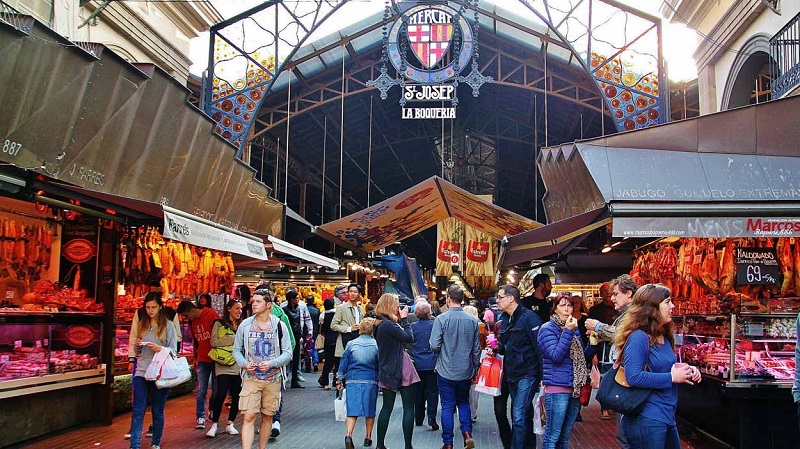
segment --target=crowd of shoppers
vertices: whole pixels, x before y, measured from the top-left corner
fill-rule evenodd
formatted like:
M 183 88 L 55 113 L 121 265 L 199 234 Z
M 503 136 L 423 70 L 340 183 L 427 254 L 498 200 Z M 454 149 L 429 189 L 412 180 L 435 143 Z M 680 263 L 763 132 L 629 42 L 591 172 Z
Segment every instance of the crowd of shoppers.
M 534 396 L 540 393 L 547 422 L 541 440 L 543 449 L 568 449 L 571 432 L 580 412 L 580 398 L 590 382 L 589 373 L 595 361 L 603 372 L 618 364 L 624 365 L 626 380 L 631 386 L 652 390 L 640 414 L 633 416 L 618 414 L 617 439 L 622 448 L 680 448 L 675 420 L 678 384 L 700 382 L 699 369 L 676 361 L 674 350 L 671 291 L 661 284 L 649 284 L 639 288 L 631 277 L 625 274 L 600 287 L 601 301 L 587 312 L 581 296 L 558 295 L 551 300 L 552 284 L 547 275 L 537 275 L 533 293 L 524 299 L 515 285 L 502 285 L 486 304 L 467 305 L 464 290 L 455 284 L 448 287 L 437 317 L 434 304 L 423 297 L 414 300 L 385 292 L 368 312 L 359 283 L 337 287 L 332 298 L 325 298 L 319 311 L 312 298 L 303 302 L 295 289 L 287 289 L 282 299 L 264 285 L 253 291 L 239 287 L 218 318 L 207 297 L 203 307 L 191 301 L 181 302 L 176 313 L 188 320 L 195 345 L 198 379 L 196 428 L 205 428 L 207 388 L 211 387 L 209 438 L 221 433 L 220 421 L 226 401 L 229 408 L 224 433 L 240 436 L 243 448 L 251 448 L 258 433 L 258 448 L 265 449 L 270 439 L 280 435 L 280 417 L 287 383 L 301 389 L 300 362 L 307 357 L 305 372 L 311 372 L 321 363 L 320 388 L 346 390 L 345 448 L 355 449 L 353 435 L 358 417 L 365 418 L 364 446 L 370 446 L 377 415 L 377 449 L 384 448 L 388 426 L 398 395 L 402 402 L 402 428 L 406 449 L 412 448 L 414 424 L 441 431 L 442 449 L 455 448 L 456 413 L 464 449 L 475 448 L 473 429 L 480 394 L 472 393 L 483 357 L 503 357 L 503 374 L 499 394 L 493 400 L 498 433 L 504 449 L 536 449 L 537 439 L 533 432 Z M 159 389 L 143 375 L 157 353 L 167 347 L 173 355 L 178 348 L 178 332 L 162 302 L 160 292 L 150 292 L 136 315 L 133 348 L 133 413 L 131 423 L 131 449 L 140 448 L 148 394 L 152 401 L 152 446 L 158 449 L 162 438 L 167 389 Z M 310 346 L 319 334 L 320 359 L 316 360 Z M 240 410 L 244 418 L 240 433 L 234 423 Z M 380 391 L 383 397 L 380 412 L 376 409 Z M 602 420 L 610 410 L 602 410 Z

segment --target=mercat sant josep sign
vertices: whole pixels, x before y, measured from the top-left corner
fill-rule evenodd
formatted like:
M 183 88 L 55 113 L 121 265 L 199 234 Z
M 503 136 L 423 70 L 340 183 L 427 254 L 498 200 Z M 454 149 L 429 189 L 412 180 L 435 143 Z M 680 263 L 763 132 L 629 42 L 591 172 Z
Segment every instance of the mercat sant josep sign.
M 378 88 L 382 99 L 386 99 L 388 90 L 395 85 L 401 86 L 400 103 L 402 107 L 401 114 L 403 119 L 455 119 L 458 102 L 457 90 L 460 82 L 472 87 L 473 96 L 478 96 L 480 86 L 492 79 L 479 74 L 476 58 L 477 37 L 466 17 L 467 5 L 457 10 L 445 4 L 426 3 L 412 6 L 397 6 L 400 13 L 398 19 L 389 26 L 388 34 L 385 38 L 386 56 L 397 72 L 398 78 L 390 78 L 385 63 L 381 70 L 381 76 L 367 83 Z M 467 77 L 461 76 L 461 72 L 469 66 L 471 60 L 472 73 Z

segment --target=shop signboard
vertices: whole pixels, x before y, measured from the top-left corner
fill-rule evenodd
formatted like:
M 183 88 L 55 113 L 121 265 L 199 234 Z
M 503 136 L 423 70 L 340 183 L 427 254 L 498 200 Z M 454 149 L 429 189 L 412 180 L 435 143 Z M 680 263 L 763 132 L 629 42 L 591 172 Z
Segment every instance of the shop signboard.
M 221 229 L 187 217 L 182 214 L 170 212 L 164 206 L 164 237 L 173 240 L 215 250 L 230 252 L 262 260 L 267 260 L 264 242 L 254 237 L 250 238 Z
M 737 285 L 755 285 L 759 284 L 772 285 L 779 285 L 778 277 L 780 270 L 775 248 L 766 248 L 736 247 L 734 254 L 736 263 L 737 275 Z
M 796 217 L 613 217 L 613 237 L 683 237 L 716 238 L 771 237 L 787 237 L 800 236 L 800 218 Z

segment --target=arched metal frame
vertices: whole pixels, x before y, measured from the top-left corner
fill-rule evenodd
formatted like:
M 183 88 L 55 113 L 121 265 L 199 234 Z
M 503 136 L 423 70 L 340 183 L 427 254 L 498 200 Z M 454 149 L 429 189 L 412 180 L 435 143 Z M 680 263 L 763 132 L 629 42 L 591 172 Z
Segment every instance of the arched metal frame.
M 519 0 L 561 40 L 592 78 L 618 130 L 633 130 L 659 124 L 668 119 L 669 101 L 666 73 L 663 67 L 660 20 L 611 0 Z M 271 94 L 273 85 L 282 74 L 291 77 L 285 68 L 300 48 L 321 24 L 335 13 L 348 0 L 270 0 L 258 6 L 214 26 L 211 30 L 208 72 L 205 80 L 203 104 L 205 110 L 216 123 L 215 131 L 235 145 L 241 154 L 265 97 Z M 267 37 L 263 45 L 248 50 L 247 34 L 256 32 Z M 233 79 L 227 78 L 226 71 L 234 70 L 244 75 Z M 548 40 L 543 38 L 543 51 L 548 46 Z

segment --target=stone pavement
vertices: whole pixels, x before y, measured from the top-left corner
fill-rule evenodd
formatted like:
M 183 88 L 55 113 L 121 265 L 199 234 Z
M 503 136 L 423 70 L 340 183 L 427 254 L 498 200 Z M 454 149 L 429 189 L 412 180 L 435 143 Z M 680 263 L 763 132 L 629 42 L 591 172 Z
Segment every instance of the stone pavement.
M 286 395 L 282 422 L 283 432 L 277 439 L 270 442 L 267 447 L 277 449 L 300 448 L 340 449 L 344 447 L 344 423 L 335 421 L 333 410 L 334 393 L 317 388 L 314 374 L 306 373 L 306 389 L 290 389 Z M 169 400 L 166 407 L 166 424 L 161 446 L 165 449 L 190 448 L 194 449 L 215 448 L 241 448 L 240 438 L 223 433 L 214 438 L 207 438 L 204 431 L 194 430 L 194 395 L 189 394 Z M 122 438 L 129 427 L 130 413 L 115 416 L 111 426 L 84 426 L 24 444 L 17 447 L 49 449 L 90 448 L 124 449 L 129 447 L 129 441 Z M 594 448 L 601 449 L 618 447 L 614 439 L 615 420 L 600 421 L 599 416 L 599 405 L 593 399 L 592 404 L 582 410 L 583 422 L 575 424 L 570 443 L 572 449 Z M 474 425 L 474 436 L 477 448 L 502 448 L 494 421 L 491 396 L 480 395 L 478 420 Z M 442 444 L 440 431 L 432 432 L 428 426 L 415 427 L 413 442 L 415 449 L 439 449 Z M 400 421 L 402 412 L 399 397 L 391 420 L 386 442 L 387 448 L 402 449 L 404 445 Z M 683 449 L 720 449 L 717 445 L 692 435 L 691 441 L 687 441 L 688 431 L 682 429 Z M 364 429 L 363 418 L 359 418 L 353 439 L 357 447 L 363 447 Z M 456 431 L 456 449 L 461 443 L 460 432 Z M 149 438 L 144 437 L 142 448 L 149 447 Z M 236 421 L 236 428 L 241 430 L 241 415 Z M 381 400 L 379 396 L 377 408 L 380 412 Z M 149 425 L 150 419 L 148 414 L 144 421 Z M 374 430 L 373 441 L 377 437 Z

